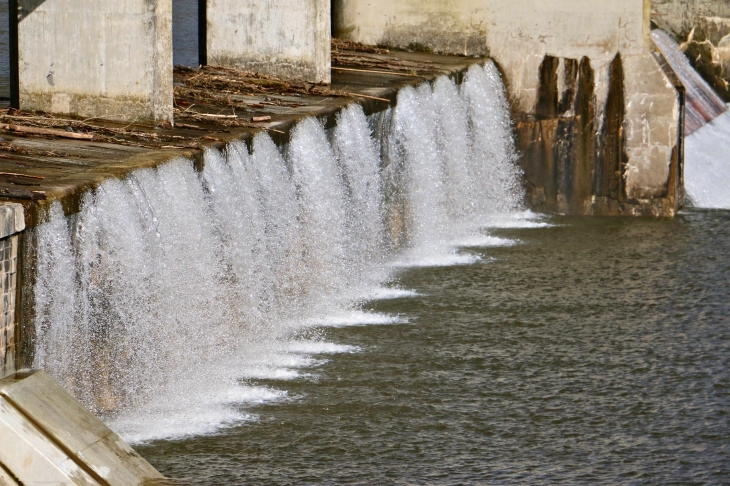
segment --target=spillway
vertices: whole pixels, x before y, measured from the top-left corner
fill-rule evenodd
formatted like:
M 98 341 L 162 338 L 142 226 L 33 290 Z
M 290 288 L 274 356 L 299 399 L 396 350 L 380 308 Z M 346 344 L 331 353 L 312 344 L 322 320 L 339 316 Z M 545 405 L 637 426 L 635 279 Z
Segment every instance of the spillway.
M 459 86 L 449 77 L 401 90 L 395 108 L 366 117 L 359 105 L 352 105 L 338 113 L 336 127 L 327 130 L 317 118 L 304 119 L 293 129 L 289 142 L 280 148 L 263 132 L 249 144 L 232 143 L 223 151 L 207 150 L 202 171 L 196 171 L 192 160 L 180 158 L 155 169 L 137 170 L 121 180 L 108 180 L 84 195 L 80 212 L 67 216 L 58 202 L 51 206 L 46 222 L 35 228 L 26 240 L 37 251 L 31 294 L 34 313 L 34 365 L 45 370 L 128 440 L 141 441 L 205 433 L 246 419 L 245 403 L 286 399 L 286 391 L 255 385 L 255 379 L 295 377 L 313 363 L 312 353 L 348 352 L 349 346 L 325 342 L 317 326 L 398 322 L 400 317 L 363 312 L 359 304 L 375 295 L 398 295 L 405 291 L 387 285 L 399 266 L 468 263 L 476 257 L 459 251 L 460 243 L 488 239 L 487 225 L 494 216 L 522 209 L 522 191 L 515 156 L 508 108 L 499 72 L 491 62 L 471 67 Z
M 660 30 L 653 30 L 652 39 L 680 78 L 686 90 L 685 135 L 685 157 L 684 174 L 685 188 L 690 204 L 696 207 L 730 209 L 730 113 L 727 106 L 720 98 L 692 67 L 674 40 L 666 33 Z

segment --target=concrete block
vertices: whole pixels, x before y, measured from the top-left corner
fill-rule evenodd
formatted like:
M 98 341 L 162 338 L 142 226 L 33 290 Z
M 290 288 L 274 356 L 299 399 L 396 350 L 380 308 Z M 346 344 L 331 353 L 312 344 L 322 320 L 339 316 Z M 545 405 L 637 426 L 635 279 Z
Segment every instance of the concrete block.
M 24 210 L 22 205 L 15 203 L 6 203 L 1 205 L 0 206 L 0 239 L 10 236 L 24 230 L 25 229 Z
M 137 485 L 164 478 L 157 471 L 97 418 L 86 410 L 48 375 L 43 370 L 26 374 L 19 373 L 0 382 L 0 424 L 6 424 L 0 436 L 6 433 L 18 440 L 0 442 L 0 462 L 17 478 L 24 484 L 38 484 L 41 480 L 26 480 L 31 477 L 49 477 L 48 481 L 58 484 L 100 484 L 114 486 Z M 29 444 L 24 449 L 16 444 Z M 14 446 L 2 446 L 7 442 Z
M 172 120 L 173 112 L 172 60 L 172 0 L 98 0 L 91 7 L 88 2 L 80 0 L 18 0 L 18 61 L 20 108 L 25 109 L 128 121 L 149 122 Z
M 57 446 L 46 437 L 43 432 L 14 407 L 4 397 L 0 397 L 0 435 L 3 439 L 0 443 L 0 463 L 24 484 L 84 485 L 95 486 L 101 484 L 95 480 L 75 463 Z
M 280 77 L 327 83 L 331 82 L 330 67 L 330 0 L 207 0 L 206 48 L 208 64 L 224 66 L 270 74 Z
M 333 32 L 336 37 L 371 44 L 382 44 L 403 48 L 429 49 L 440 53 L 471 55 L 484 55 L 488 53 L 487 45 L 488 11 L 487 2 L 471 0 L 455 0 L 447 2 L 439 0 L 403 0 L 395 2 L 384 0 L 334 0 L 332 5 L 333 13 Z
M 678 95 L 673 85 L 663 72 L 655 58 L 648 51 L 645 55 L 624 56 L 626 110 L 624 127 L 626 134 L 626 150 L 628 157 L 626 168 L 626 196 L 631 199 L 647 199 L 666 196 L 673 151 L 679 142 L 679 123 L 680 109 Z

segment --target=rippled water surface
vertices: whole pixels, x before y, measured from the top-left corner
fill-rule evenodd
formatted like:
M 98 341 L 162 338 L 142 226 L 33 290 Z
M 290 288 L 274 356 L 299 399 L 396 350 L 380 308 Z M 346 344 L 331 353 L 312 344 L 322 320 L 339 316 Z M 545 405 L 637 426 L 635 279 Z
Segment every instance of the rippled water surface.
M 519 241 L 518 245 L 464 250 L 483 257 L 472 265 L 401 270 L 396 285 L 418 293 L 367 304 L 374 311 L 402 316 L 401 323 L 324 329 L 329 342 L 358 346 L 360 351 L 323 357 L 322 363 L 294 381 L 261 381 L 257 384 L 288 391 L 288 399 L 247 409 L 256 419 L 208 436 L 138 445 L 138 450 L 166 475 L 196 484 L 496 484 L 594 483 L 607 484 L 718 484 L 730 482 L 730 343 L 728 286 L 730 278 L 730 213 L 725 211 L 687 211 L 674 220 L 583 218 L 551 218 L 551 227 L 492 230 L 493 235 Z

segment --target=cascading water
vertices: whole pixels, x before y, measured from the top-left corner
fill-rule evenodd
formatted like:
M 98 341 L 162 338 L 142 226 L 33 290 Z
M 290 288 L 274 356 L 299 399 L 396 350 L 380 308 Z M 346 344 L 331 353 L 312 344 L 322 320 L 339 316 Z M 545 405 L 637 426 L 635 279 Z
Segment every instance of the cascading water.
M 685 188 L 691 204 L 697 207 L 730 209 L 730 111 L 720 98 L 692 67 L 679 47 L 668 34 L 660 30 L 653 30 L 652 39 L 680 78 L 686 90 L 685 131 L 685 155 L 684 174 Z
M 231 143 L 224 152 L 206 151 L 204 171 L 197 173 L 190 160 L 178 159 L 160 167 L 135 171 L 123 180 L 109 180 L 84 196 L 81 212 L 67 219 L 57 203 L 51 206 L 48 222 L 37 227 L 31 238 L 38 249 L 35 271 L 35 366 L 46 369 L 90 408 L 101 414 L 128 440 L 137 441 L 204 433 L 247 418 L 240 404 L 285 398 L 284 391 L 250 385 L 248 379 L 297 377 L 298 369 L 316 364 L 315 354 L 354 351 L 351 347 L 324 342 L 317 326 L 397 322 L 404 318 L 363 312 L 358 305 L 363 299 L 403 294 L 406 290 L 385 288 L 395 265 L 468 263 L 476 258 L 459 250 L 459 246 L 501 244 L 485 232 L 494 217 L 518 210 L 521 204 L 520 175 L 515 164 L 507 106 L 497 68 L 489 64 L 470 68 L 460 87 L 446 77 L 400 92 L 396 108 L 367 119 L 358 104 L 341 111 L 330 133 L 316 119 L 305 119 L 294 128 L 284 156 L 265 133 L 256 136 L 250 148 L 242 143 Z

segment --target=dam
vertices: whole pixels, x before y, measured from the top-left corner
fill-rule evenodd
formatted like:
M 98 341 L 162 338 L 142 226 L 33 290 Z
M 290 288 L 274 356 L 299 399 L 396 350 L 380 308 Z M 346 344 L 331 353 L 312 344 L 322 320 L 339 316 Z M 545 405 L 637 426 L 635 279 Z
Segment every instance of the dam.
M 149 10 L 128 17 L 100 8 L 109 27 L 152 14 L 159 49 L 138 54 L 170 80 L 150 84 L 151 103 L 107 97 L 76 98 L 64 77 L 67 66 L 42 72 L 42 94 L 23 94 L 22 75 L 3 114 L 2 167 L 5 321 L 0 406 L 25 382 L 47 387 L 105 422 L 93 429 L 109 443 L 124 438 L 138 453 L 130 470 L 160 480 L 143 457 L 173 484 L 417 484 L 557 482 L 637 483 L 724 482 L 730 475 L 725 458 L 729 402 L 727 366 L 727 220 L 719 171 L 724 104 L 682 64 L 682 48 L 649 27 L 649 2 L 620 2 L 611 8 L 563 2 L 531 12 L 524 3 L 510 13 L 498 4 L 424 2 L 414 11 L 407 2 L 370 11 L 358 1 L 304 2 L 280 18 L 276 1 L 258 18 L 254 7 L 210 0 L 206 2 L 148 2 Z M 47 29 L 77 7 L 48 1 L 25 11 L 17 29 Z M 113 484 L 114 477 L 50 432 L 46 435 L 89 477 L 79 484 Z M 272 36 L 246 36 L 247 50 L 233 54 L 242 24 L 292 33 L 290 49 Z M 21 479 L 6 439 L 0 442 L 0 484 L 36 484 Z M 580 19 L 578 31 L 559 33 L 573 16 Z M 167 17 L 178 23 L 165 41 Z M 689 167 L 701 147 L 706 161 Z M 95 11 L 78 25 L 96 25 Z M 585 44 L 587 30 L 603 43 Z

